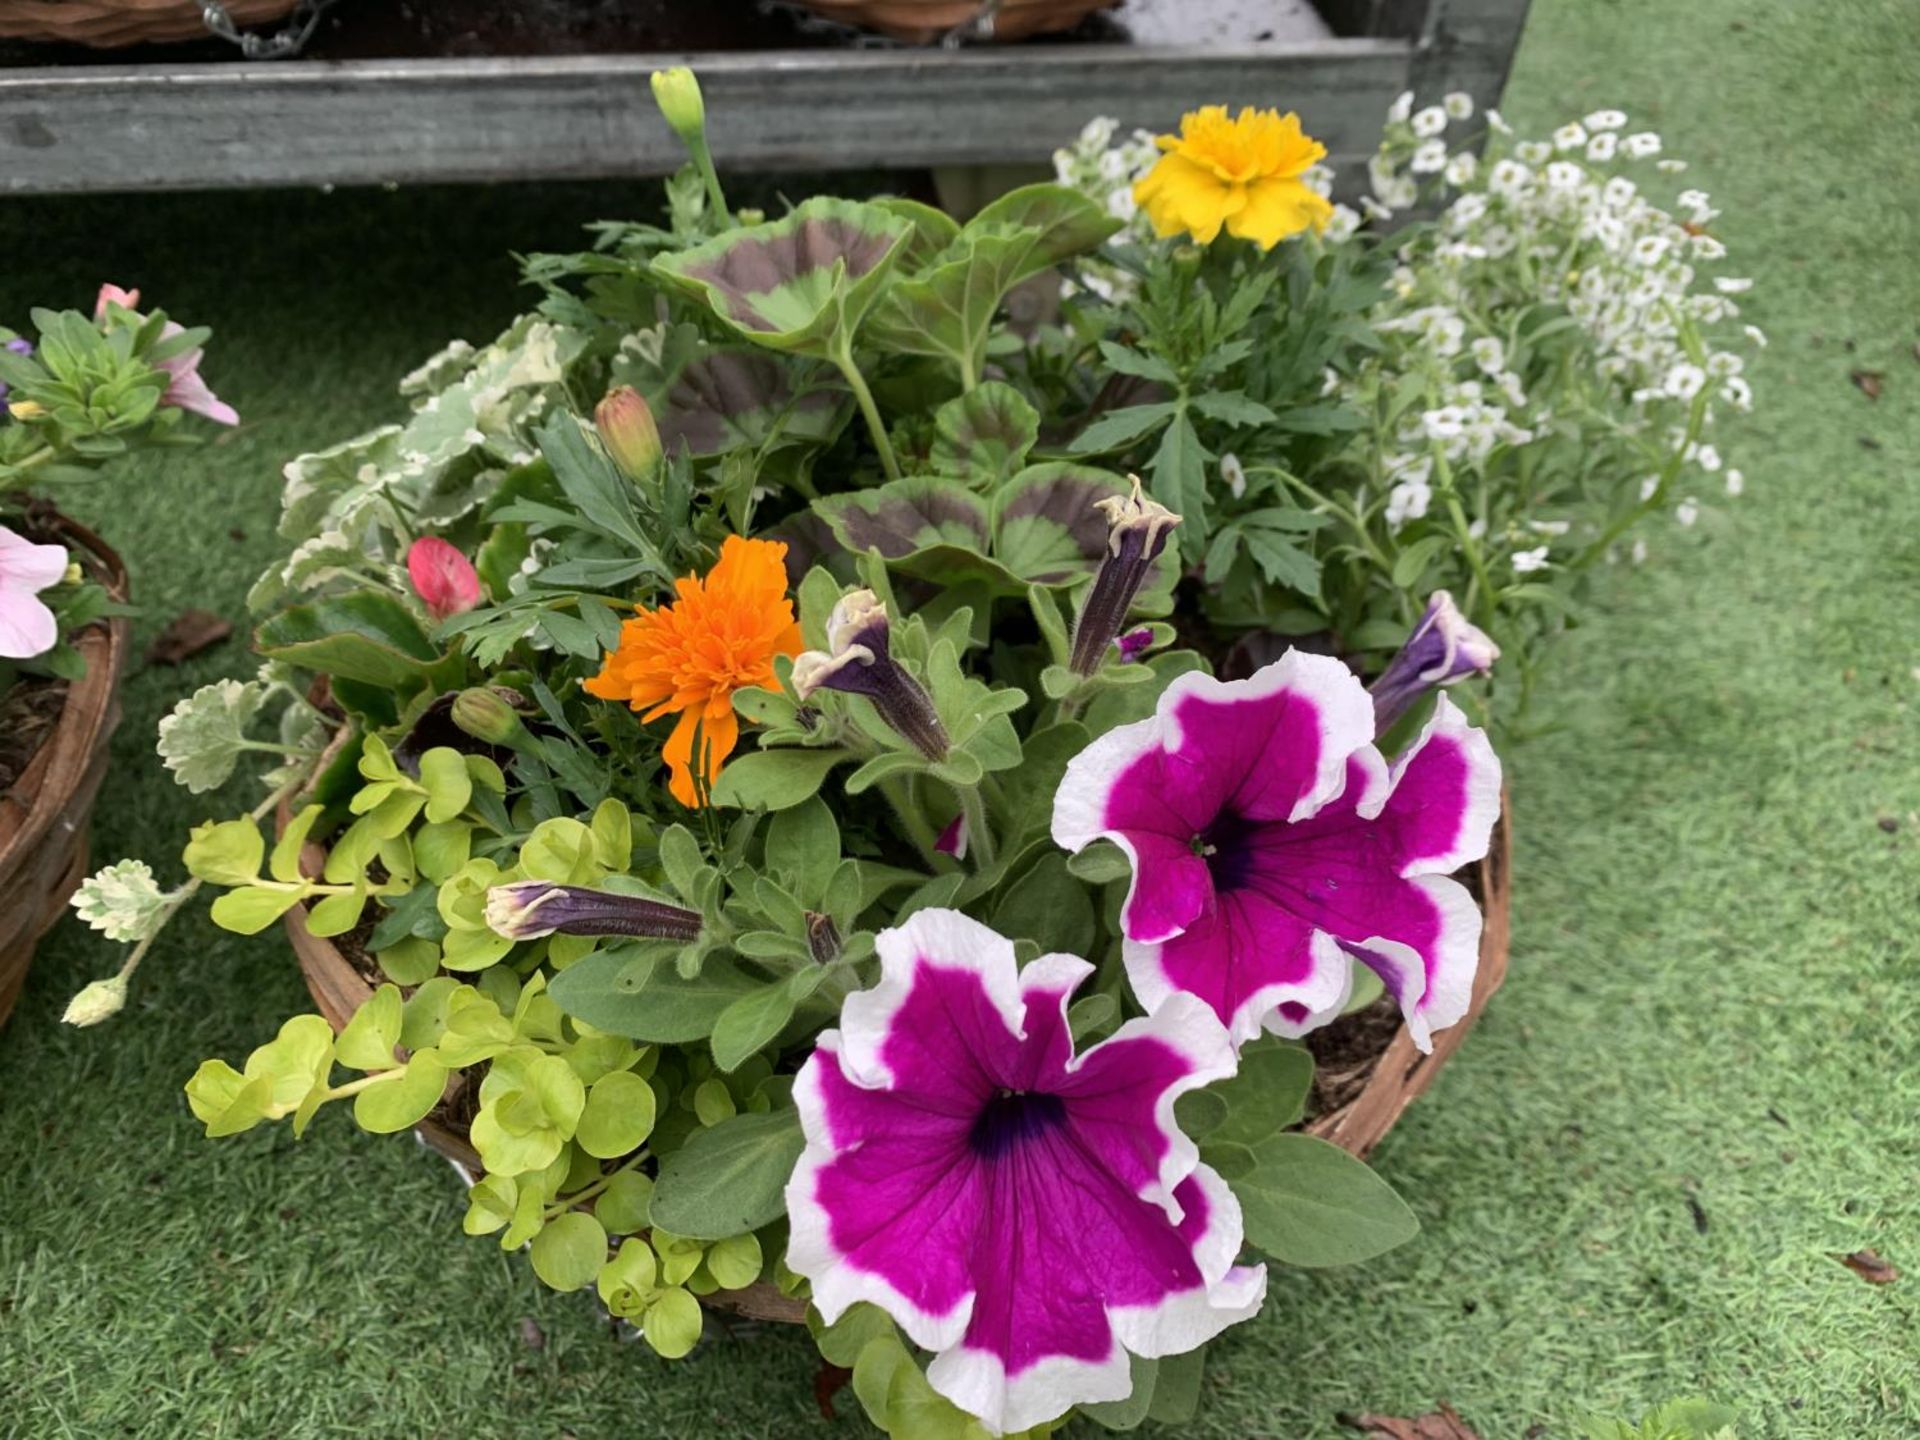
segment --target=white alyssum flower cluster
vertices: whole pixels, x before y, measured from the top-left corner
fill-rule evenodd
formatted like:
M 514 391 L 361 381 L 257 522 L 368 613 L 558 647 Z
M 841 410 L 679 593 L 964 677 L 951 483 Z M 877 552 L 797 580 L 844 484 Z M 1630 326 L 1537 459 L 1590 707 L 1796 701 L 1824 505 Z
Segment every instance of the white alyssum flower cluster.
M 1054 152 L 1055 180 L 1092 198 L 1128 227 L 1116 239 L 1145 244 L 1153 239 L 1152 227 L 1134 199 L 1133 185 L 1151 169 L 1159 154 L 1153 133 L 1140 129 L 1121 135 L 1118 121 L 1110 117 L 1097 117 L 1087 123 L 1073 143 Z M 1082 266 L 1077 280 L 1063 282 L 1063 295 L 1070 297 L 1084 287 L 1105 301 L 1129 299 L 1138 284 L 1131 274 L 1096 262 Z
M 1383 221 L 1430 198 L 1440 206 L 1437 220 L 1405 241 L 1374 324 L 1393 341 L 1363 372 L 1334 381 L 1350 400 L 1394 417 L 1394 433 L 1375 461 L 1386 525 L 1394 531 L 1429 516 L 1442 464 L 1454 484 L 1515 471 L 1528 477 L 1519 488 L 1478 483 L 1475 494 L 1510 500 L 1482 508 L 1472 523 L 1491 528 L 1514 574 L 1550 569 L 1560 535 L 1584 545 L 1600 534 L 1600 518 L 1619 513 L 1605 488 L 1645 484 L 1639 502 L 1692 525 L 1701 511 L 1689 483 L 1710 476 L 1736 496 L 1745 483 L 1705 438 L 1719 414 L 1752 407 L 1743 349 L 1766 343 L 1754 326 L 1726 333 L 1752 280 L 1707 273 L 1727 252 L 1708 227 L 1718 214 L 1705 192 L 1685 189 L 1664 209 L 1643 188 L 1656 174 L 1683 171 L 1683 162 L 1663 160 L 1659 135 L 1633 129 L 1623 111 L 1599 109 L 1539 140 L 1517 140 L 1495 111 L 1484 154 L 1450 145 L 1451 121 L 1471 114 L 1471 101 L 1416 108 L 1407 94 L 1390 109 L 1383 146 L 1369 164 L 1368 214 Z M 1582 464 L 1596 448 L 1619 451 L 1605 465 Z M 1518 458 L 1526 447 L 1549 443 L 1553 457 Z M 1574 472 L 1563 484 L 1552 479 L 1555 469 Z M 1538 514 L 1553 506 L 1577 518 Z

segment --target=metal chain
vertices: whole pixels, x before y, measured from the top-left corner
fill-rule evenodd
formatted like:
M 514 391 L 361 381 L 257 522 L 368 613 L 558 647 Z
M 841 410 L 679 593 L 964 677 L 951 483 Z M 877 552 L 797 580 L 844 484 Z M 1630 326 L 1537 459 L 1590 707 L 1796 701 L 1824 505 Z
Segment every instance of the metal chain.
M 239 31 L 222 0 L 198 0 L 205 28 L 212 34 L 237 46 L 245 59 L 253 60 L 272 60 L 296 57 L 312 37 L 322 16 L 335 0 L 300 0 L 288 25 L 277 34 L 265 36 Z

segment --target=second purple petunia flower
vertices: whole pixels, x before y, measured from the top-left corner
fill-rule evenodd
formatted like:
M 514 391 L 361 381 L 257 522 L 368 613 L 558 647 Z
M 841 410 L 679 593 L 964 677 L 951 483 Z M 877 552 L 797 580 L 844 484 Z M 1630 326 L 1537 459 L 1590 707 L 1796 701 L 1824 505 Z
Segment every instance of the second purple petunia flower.
M 793 1089 L 808 1144 L 786 1192 L 792 1229 L 787 1264 L 812 1282 L 814 1303 L 830 1323 L 861 1300 L 885 1309 L 918 1345 L 938 1353 L 927 1374 L 934 1388 L 1002 1434 L 1050 1421 L 1077 1403 L 1121 1399 L 1131 1390 L 1128 1352 L 1148 1358 L 1187 1352 L 1261 1308 L 1266 1270 L 1235 1265 L 1243 1235 L 1239 1203 L 1174 1121 L 1176 1096 L 1233 1074 L 1237 1063 L 1224 1030 L 1199 1002 L 1180 996 L 1077 1057 L 1065 1018 L 1069 996 L 1094 968 L 1072 955 L 1047 955 L 1018 970 L 1012 941 L 954 910 L 923 910 L 878 937 L 882 979 L 844 1004 L 841 1029 L 823 1032 Z
M 1356 959 L 1379 973 L 1420 1048 L 1467 1012 L 1477 960 L 1482 917 L 1469 892 L 1448 874 L 1485 854 L 1500 807 L 1500 766 L 1485 736 L 1442 694 L 1430 723 L 1390 768 L 1374 744 L 1374 706 L 1359 680 L 1336 659 L 1293 651 L 1244 681 L 1224 682 L 1202 674 L 1181 675 L 1162 695 L 1154 717 L 1105 733 L 1072 761 L 1056 795 L 1052 834 L 1073 852 L 1104 836 L 1129 853 L 1135 874 L 1122 916 L 1128 977 L 1149 1012 L 1183 991 L 1204 998 L 1240 1045 L 1267 1030 L 1295 1037 L 1335 1018 L 1349 995 Z

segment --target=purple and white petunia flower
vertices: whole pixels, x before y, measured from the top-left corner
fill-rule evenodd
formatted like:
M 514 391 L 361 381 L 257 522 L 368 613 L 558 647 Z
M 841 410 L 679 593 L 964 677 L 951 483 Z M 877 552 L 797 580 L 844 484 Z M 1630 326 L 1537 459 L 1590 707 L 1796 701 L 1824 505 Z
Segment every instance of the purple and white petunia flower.
M 1175 1098 L 1233 1073 L 1237 1063 L 1226 1033 L 1202 1003 L 1180 996 L 1076 1057 L 1065 1014 L 1070 995 L 1094 968 L 1072 955 L 1045 955 L 1019 970 L 1012 941 L 954 910 L 925 909 L 877 937 L 881 981 L 845 1001 L 840 1029 L 824 1031 L 793 1089 L 807 1143 L 787 1190 L 790 1267 L 812 1281 L 813 1302 L 830 1323 L 862 1300 L 886 1310 L 918 1345 L 937 1353 L 927 1373 L 933 1388 L 998 1432 L 1018 1431 L 1055 1418 L 1076 1404 L 1123 1398 L 1131 1390 L 1129 1352 L 1146 1358 L 1185 1353 L 1259 1310 L 1266 1288 L 1265 1268 L 1235 1265 L 1243 1235 L 1239 1202 L 1175 1123 Z
M 1163 693 L 1153 717 L 1103 734 L 1071 762 L 1056 795 L 1052 835 L 1068 851 L 1108 838 L 1129 855 L 1135 872 L 1121 918 L 1127 976 L 1150 1013 L 1183 992 L 1205 999 L 1239 1045 L 1266 1030 L 1297 1037 L 1337 1017 L 1350 994 L 1355 959 L 1379 973 L 1420 1049 L 1467 1012 L 1478 958 L 1481 916 L 1472 896 L 1449 873 L 1485 855 L 1500 808 L 1501 771 L 1487 738 L 1442 693 L 1429 724 L 1391 767 L 1375 747 L 1373 702 L 1359 680 L 1337 659 L 1292 651 L 1247 679 L 1228 683 L 1197 673 L 1182 675 Z

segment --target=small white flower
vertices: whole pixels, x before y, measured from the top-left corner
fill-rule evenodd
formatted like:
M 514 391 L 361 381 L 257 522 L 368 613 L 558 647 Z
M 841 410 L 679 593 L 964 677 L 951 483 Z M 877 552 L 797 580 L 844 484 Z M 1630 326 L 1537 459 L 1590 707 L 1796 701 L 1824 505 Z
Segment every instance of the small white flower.
M 1533 172 L 1526 166 L 1513 159 L 1502 159 L 1494 164 L 1489 175 L 1488 188 L 1495 193 L 1507 196 L 1517 195 L 1530 184 Z
M 1455 91 L 1445 95 L 1442 102 L 1446 115 L 1455 120 L 1464 120 L 1470 118 L 1474 111 L 1474 103 L 1471 95 L 1462 91 Z
M 1408 90 L 1401 93 L 1388 109 L 1386 119 L 1389 124 L 1403 123 L 1409 119 L 1415 92 Z
M 1721 388 L 1722 398 L 1735 409 L 1742 412 L 1750 411 L 1752 406 L 1752 390 L 1748 382 L 1742 377 L 1734 376 L 1727 379 Z
M 1574 150 L 1585 146 L 1589 138 L 1587 130 L 1578 122 L 1570 122 L 1552 132 L 1552 141 L 1555 148 L 1564 151 Z
M 1618 136 L 1611 132 L 1604 131 L 1591 137 L 1586 148 L 1586 156 L 1589 161 L 1603 163 L 1613 160 L 1618 148 Z
M 1417 174 L 1436 174 L 1446 166 L 1448 156 L 1444 140 L 1431 139 L 1422 142 L 1415 150 L 1409 164 L 1410 171 Z
M 1550 546 L 1542 545 L 1532 549 L 1516 552 L 1511 556 L 1512 568 L 1518 574 L 1523 574 L 1536 572 L 1547 567 Z
M 1418 481 L 1407 481 L 1395 485 L 1389 493 L 1386 520 L 1390 528 L 1397 530 L 1407 521 L 1423 518 L 1428 512 L 1432 494 L 1431 485 Z
M 1422 423 L 1426 434 L 1430 439 L 1444 440 L 1459 438 L 1465 431 L 1465 414 L 1458 405 L 1449 405 L 1422 412 Z
M 1690 527 L 1696 522 L 1699 512 L 1698 501 L 1692 497 L 1686 497 L 1675 508 L 1675 518 L 1682 527 Z
M 1515 156 L 1527 166 L 1537 167 L 1547 162 L 1552 157 L 1553 147 L 1544 141 L 1525 141 L 1517 144 L 1515 148 Z
M 1734 277 L 1716 277 L 1713 284 L 1721 294 L 1737 294 L 1744 293 L 1752 289 L 1754 282 L 1752 278 Z
M 1504 346 L 1499 338 L 1491 336 L 1482 336 L 1471 342 L 1470 350 L 1475 363 L 1482 372 L 1490 376 L 1497 375 L 1504 367 Z
M 1564 520 L 1540 520 L 1529 522 L 1528 528 L 1537 534 L 1556 538 L 1566 535 L 1571 527 L 1571 522 Z
M 1623 176 L 1615 176 L 1608 179 L 1602 189 L 1602 200 L 1612 209 L 1625 210 L 1633 200 L 1637 192 L 1634 182 Z
M 1742 471 L 1737 468 L 1729 467 L 1725 474 L 1725 486 L 1726 492 L 1729 496 L 1738 497 L 1744 493 L 1744 476 Z
M 1490 108 L 1485 112 L 1487 123 L 1491 130 L 1503 135 L 1510 135 L 1514 133 L 1512 126 L 1505 120 L 1501 112 L 1495 108 Z
M 1370 195 L 1363 195 L 1358 198 L 1361 209 L 1369 219 L 1382 221 L 1392 218 L 1393 210 Z
M 1122 185 L 1116 187 L 1107 197 L 1106 208 L 1112 217 L 1124 222 L 1131 221 L 1137 212 L 1137 205 L 1130 186 Z
M 1550 189 L 1561 192 L 1568 192 L 1578 189 L 1585 180 L 1585 173 L 1579 166 L 1569 161 L 1554 161 L 1546 167 L 1545 176 Z
M 1380 198 L 1388 205 L 1396 209 L 1407 209 L 1418 203 L 1419 195 L 1417 183 L 1409 177 L 1400 177 L 1380 193 Z
M 1630 158 L 1639 159 L 1650 158 L 1659 154 L 1662 147 L 1661 137 L 1655 132 L 1639 132 L 1626 137 L 1622 143 L 1624 151 Z
M 1467 532 L 1470 538 L 1478 541 L 1484 539 L 1487 531 L 1487 522 L 1484 517 L 1478 517 L 1469 523 Z
M 1723 243 L 1711 235 L 1701 234 L 1691 237 L 1691 247 L 1693 255 L 1698 259 L 1712 261 L 1724 258 L 1727 252 Z
M 1625 113 L 1616 109 L 1599 109 L 1584 117 L 1584 123 L 1590 131 L 1612 131 L 1619 130 L 1627 124 L 1628 118 Z
M 1413 115 L 1411 123 L 1414 134 L 1419 138 L 1426 139 L 1436 137 L 1442 134 L 1446 128 L 1448 118 L 1445 110 L 1438 106 L 1428 106 Z
M 1692 400 L 1704 386 L 1707 379 L 1706 372 L 1699 366 L 1684 361 L 1675 364 L 1667 371 L 1662 387 L 1668 395 L 1681 400 Z
M 1729 351 L 1716 351 L 1709 354 L 1705 367 L 1710 377 L 1717 379 L 1724 379 L 1741 374 L 1744 369 L 1744 357 Z
M 1359 213 L 1344 204 L 1335 204 L 1323 233 L 1325 239 L 1331 243 L 1338 243 L 1349 239 L 1359 228 L 1361 221 Z
M 1673 174 L 1683 173 L 1687 168 L 1687 162 L 1677 159 L 1662 159 L 1657 162 L 1656 168 L 1664 173 Z
M 1644 538 L 1635 539 L 1630 551 L 1631 562 L 1636 566 L 1644 564 L 1648 556 L 1647 544 Z
M 1505 371 L 1498 378 L 1498 382 L 1506 399 L 1515 411 L 1524 410 L 1527 404 L 1527 398 L 1519 375 L 1512 371 Z
M 1219 465 L 1221 478 L 1233 498 L 1237 500 L 1244 496 L 1247 486 L 1246 476 L 1242 464 L 1236 455 L 1230 452 L 1221 455 Z
M 1643 478 L 1640 484 L 1639 491 L 1640 500 L 1644 503 L 1652 498 L 1659 488 L 1660 480 L 1658 476 L 1649 476 Z
M 1452 156 L 1445 166 L 1445 179 L 1456 188 L 1467 186 L 1475 177 L 1478 169 L 1477 157 L 1470 151 L 1462 151 Z M 1474 197 L 1482 199 L 1484 207 L 1484 197 Z
M 1712 473 L 1720 470 L 1723 462 L 1716 447 L 1709 443 L 1696 445 L 1692 458 L 1705 472 Z
M 1759 327 L 1750 324 L 1743 326 L 1743 330 L 1749 340 L 1759 348 L 1765 349 L 1769 343 L 1766 335 Z
M 1642 235 L 1634 244 L 1631 254 L 1635 262 L 1644 266 L 1653 266 L 1665 257 L 1671 245 L 1671 241 L 1664 235 Z

